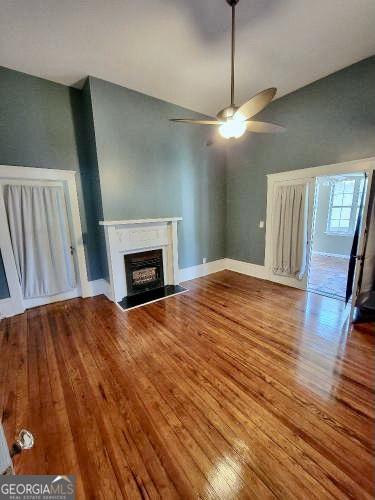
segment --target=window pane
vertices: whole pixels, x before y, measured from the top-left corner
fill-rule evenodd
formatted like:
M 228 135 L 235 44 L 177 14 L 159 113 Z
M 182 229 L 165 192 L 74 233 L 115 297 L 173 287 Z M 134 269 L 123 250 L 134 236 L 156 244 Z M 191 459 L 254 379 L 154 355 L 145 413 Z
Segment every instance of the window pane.
M 346 206 L 351 206 L 352 204 L 353 198 L 353 194 L 344 194 L 343 199 L 343 205 Z
M 334 192 L 335 196 L 337 194 L 343 193 L 344 187 L 344 183 L 339 181 L 334 183 Z
M 340 222 L 340 228 L 349 228 L 349 220 L 343 219 L 341 219 Z
M 339 226 L 339 220 L 335 220 L 333 218 L 333 220 L 331 219 L 330 223 L 330 227 L 333 229 L 340 227 Z
M 334 206 L 340 206 L 342 205 L 342 201 L 343 197 L 342 195 L 336 195 L 333 197 L 332 204 Z
M 342 208 L 332 208 L 331 213 L 331 219 L 340 219 L 341 213 Z
M 341 218 L 349 220 L 351 215 L 351 208 L 342 208 L 341 211 Z M 332 215 L 334 210 L 339 210 L 337 209 L 333 209 L 332 211 Z
M 351 181 L 345 181 L 344 186 L 344 192 L 347 193 L 353 193 L 354 191 L 354 187 L 355 181 L 353 180 Z

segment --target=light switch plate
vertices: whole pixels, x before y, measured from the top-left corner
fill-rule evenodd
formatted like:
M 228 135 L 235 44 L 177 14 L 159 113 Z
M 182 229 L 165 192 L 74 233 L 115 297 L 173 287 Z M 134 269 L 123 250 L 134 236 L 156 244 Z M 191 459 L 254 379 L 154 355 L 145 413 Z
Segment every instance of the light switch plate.
M 259 228 L 264 228 L 264 221 L 260 221 L 259 224 Z

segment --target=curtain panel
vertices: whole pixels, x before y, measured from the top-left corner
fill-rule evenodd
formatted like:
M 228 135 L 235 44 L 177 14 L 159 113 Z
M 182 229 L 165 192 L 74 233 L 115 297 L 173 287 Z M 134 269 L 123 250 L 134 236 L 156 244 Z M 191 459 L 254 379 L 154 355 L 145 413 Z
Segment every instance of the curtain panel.
M 74 289 L 76 285 L 74 266 L 71 251 L 71 243 L 63 187 L 51 187 L 28 185 L 7 185 L 4 191 L 4 196 L 14 256 L 20 282 L 24 298 L 33 298 L 53 295 Z
M 272 265 L 273 273 L 279 275 L 293 277 L 301 280 L 304 276 L 306 269 L 307 218 L 307 189 L 306 184 L 296 185 L 284 185 L 276 187 L 276 192 L 273 219 L 273 248 Z

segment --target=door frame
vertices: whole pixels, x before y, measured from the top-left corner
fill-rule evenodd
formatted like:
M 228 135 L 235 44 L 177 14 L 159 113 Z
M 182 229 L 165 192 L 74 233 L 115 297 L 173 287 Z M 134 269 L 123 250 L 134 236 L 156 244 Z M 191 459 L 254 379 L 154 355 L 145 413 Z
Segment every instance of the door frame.
M 86 297 L 91 295 L 87 274 L 86 260 L 83 242 L 82 229 L 79 211 L 78 197 L 75 176 L 77 172 L 70 170 L 63 170 L 43 168 L 28 167 L 5 165 L 0 165 L 0 181 L 54 181 L 61 182 L 66 188 L 67 201 L 68 209 L 72 224 L 72 233 L 71 238 L 76 252 L 78 296 Z M 26 309 L 22 294 L 11 244 L 11 240 L 7 220 L 4 199 L 1 193 L 0 198 L 0 247 L 4 265 L 5 273 L 7 279 L 10 298 L 1 300 L 2 313 L 7 316 L 23 313 Z
M 353 172 L 359 172 L 366 173 L 370 182 L 372 173 L 375 168 L 375 157 L 366 158 L 339 163 L 313 167 L 277 173 L 267 175 L 266 229 L 265 240 L 265 263 L 266 279 L 275 282 L 302 289 L 306 289 L 302 283 L 297 283 L 293 284 L 290 280 L 286 280 L 281 276 L 274 275 L 272 271 L 272 261 L 273 247 L 272 234 L 273 196 L 275 187 L 277 183 L 284 182 L 306 181 L 313 178 L 315 186 L 317 177 L 335 175 L 345 174 Z M 362 248 L 363 233 L 362 231 L 359 243 L 359 248 Z M 314 206 L 309 208 L 310 211 L 315 211 L 315 194 L 314 196 Z M 367 206 L 364 206 L 363 216 L 367 215 Z M 308 234 L 311 238 L 312 225 L 308 229 Z M 311 225 L 313 222 L 313 217 L 309 217 Z M 307 267 L 306 273 L 309 273 L 309 261 Z M 309 238 L 308 243 L 310 248 L 311 242 Z M 309 201 L 312 198 L 309 193 Z
M 359 233 L 357 251 L 357 255 L 362 256 L 362 261 L 356 260 L 353 279 L 352 293 L 350 302 L 349 323 L 351 323 L 353 319 L 356 305 L 356 300 L 359 292 L 358 287 L 360 271 L 360 266 L 363 265 L 363 259 L 365 251 L 366 240 L 368 233 L 368 214 L 370 194 L 374 169 L 368 173 L 366 171 L 366 182 L 364 188 L 366 189 L 360 226 Z
M 306 251 L 307 267 L 310 260 L 310 254 L 311 244 L 310 246 L 314 203 L 315 189 L 315 177 L 302 177 L 304 178 L 272 179 L 269 185 L 269 191 L 267 194 L 267 199 L 273 200 L 275 199 L 276 189 L 280 186 L 299 184 L 304 184 L 306 191 L 306 198 L 308 202 L 306 217 L 307 232 Z M 266 244 L 266 251 L 270 250 L 266 254 L 266 263 L 267 279 L 288 286 L 290 286 L 304 290 L 307 286 L 307 271 L 301 280 L 289 276 L 277 275 L 272 272 L 272 257 L 273 253 L 272 244 L 272 239 L 270 239 L 271 247 L 269 250 Z M 272 234 L 273 218 L 273 211 L 271 206 L 270 210 L 267 214 L 266 227 L 266 238 L 267 236 L 267 228 L 269 228 L 268 235 Z

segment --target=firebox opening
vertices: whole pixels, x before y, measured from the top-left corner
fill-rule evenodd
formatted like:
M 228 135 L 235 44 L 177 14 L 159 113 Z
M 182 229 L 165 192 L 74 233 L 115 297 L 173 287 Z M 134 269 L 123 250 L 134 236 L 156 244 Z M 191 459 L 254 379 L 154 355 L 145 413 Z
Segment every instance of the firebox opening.
M 164 286 L 163 260 L 162 249 L 154 250 L 124 255 L 127 286 L 127 294 L 128 296 L 159 288 Z

